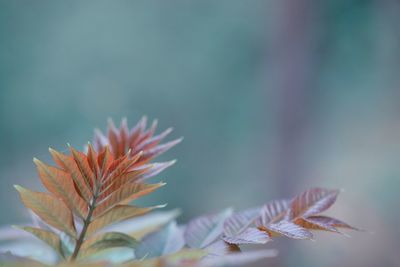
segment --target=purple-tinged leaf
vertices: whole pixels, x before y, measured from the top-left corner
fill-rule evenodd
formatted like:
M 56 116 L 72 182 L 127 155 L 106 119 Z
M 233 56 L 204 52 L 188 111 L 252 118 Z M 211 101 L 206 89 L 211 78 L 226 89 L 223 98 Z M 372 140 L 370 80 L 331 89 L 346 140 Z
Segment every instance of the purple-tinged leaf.
M 183 139 L 184 138 L 180 138 L 175 140 L 167 142 L 168 143 L 161 144 L 144 152 L 143 156 L 142 157 L 143 160 L 153 158 L 158 156 L 162 154 L 176 145 L 180 143 Z
M 320 188 L 312 188 L 305 191 L 293 199 L 290 206 L 290 211 L 288 214 L 288 220 L 292 220 L 296 218 L 303 217 L 305 218 L 311 216 L 316 215 L 328 209 L 336 200 L 340 190 L 332 190 Z
M 157 175 L 164 170 L 169 167 L 175 164 L 176 160 L 172 160 L 172 161 L 157 163 L 152 163 L 141 166 L 140 168 L 149 168 L 143 175 L 139 176 L 136 182 L 142 182 L 147 179 L 148 179 Z
M 172 128 L 168 128 L 163 132 L 157 135 L 145 140 L 139 144 L 137 146 L 136 150 L 140 151 L 141 150 L 145 150 L 153 147 L 157 145 L 170 133 L 172 132 Z
M 246 266 L 251 263 L 267 258 L 274 257 L 278 254 L 276 250 L 260 250 L 256 251 L 242 252 L 234 253 L 222 256 L 216 256 L 210 255 L 201 260 L 199 266 L 204 267 L 227 266 Z
M 174 220 L 161 230 L 157 232 L 151 233 L 144 237 L 141 241 L 139 245 L 135 250 L 135 254 L 137 259 L 159 257 L 177 252 L 183 248 L 185 244 L 182 230 L 178 228 L 178 226 Z
M 271 240 L 270 239 L 269 235 L 264 231 L 259 230 L 258 228 L 250 227 L 249 227 L 239 234 L 234 236 L 223 236 L 223 240 L 231 244 L 238 244 L 236 245 L 243 244 L 264 244 Z
M 224 235 L 228 237 L 233 237 L 241 233 L 245 230 L 259 217 L 260 217 L 260 212 L 261 208 L 257 207 L 258 208 L 254 208 L 245 210 L 238 212 L 236 212 L 231 216 L 224 222 Z
M 267 231 L 271 236 L 278 235 L 282 235 L 290 238 L 297 239 L 312 239 L 313 237 L 312 233 L 309 231 L 291 222 L 285 221 L 281 221 L 275 224 L 270 224 L 263 229 Z
M 214 241 L 219 237 L 220 237 L 223 231 L 223 225 L 225 221 L 232 213 L 232 209 L 227 209 L 220 213 L 206 216 L 202 216 L 195 219 L 189 222 L 186 228 L 184 235 L 186 243 L 190 248 L 203 248 L 210 244 Z
M 256 221 L 256 225 L 259 226 L 265 226 L 269 224 L 278 222 L 284 218 L 289 208 L 289 201 L 287 200 L 274 200 L 265 204 L 262 208 L 260 213 L 261 215 Z

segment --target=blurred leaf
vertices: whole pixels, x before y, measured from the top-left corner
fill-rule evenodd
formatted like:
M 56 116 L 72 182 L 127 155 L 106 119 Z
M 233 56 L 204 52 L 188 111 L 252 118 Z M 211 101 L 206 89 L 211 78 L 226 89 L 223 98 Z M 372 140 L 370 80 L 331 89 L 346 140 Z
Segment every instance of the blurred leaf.
M 180 211 L 176 209 L 175 210 L 167 211 L 154 212 L 140 217 L 135 217 L 125 221 L 117 223 L 106 228 L 107 231 L 119 231 L 127 233 L 138 240 L 141 240 L 144 236 L 148 234 L 156 231 L 180 215 Z
M 184 235 L 186 243 L 189 247 L 194 248 L 203 248 L 210 244 L 218 238 L 223 232 L 223 226 L 225 221 L 232 213 L 232 209 L 227 209 L 220 213 L 206 216 L 202 216 L 195 219 L 189 222 L 186 228 Z
M 239 252 L 241 251 L 239 246 L 235 244 L 230 244 L 226 242 L 223 240 L 218 240 L 209 245 L 203 250 L 207 252 L 207 255 L 217 255 L 219 256 L 228 254 L 233 253 Z
M 36 267 L 43 267 L 47 265 L 45 265 L 29 258 L 24 257 L 16 256 L 9 252 L 4 252 L 6 253 L 0 253 L 0 266 L 15 267 L 21 267 L 25 266 Z
M 76 233 L 73 221 L 72 213 L 62 201 L 56 198 L 51 195 L 46 193 L 34 192 L 17 185 L 15 187 L 20 194 L 22 200 L 26 207 L 30 208 L 33 211 L 43 220 L 47 223 L 56 228 L 68 234 L 73 237 L 75 237 Z
M 204 267 L 227 266 L 246 266 L 251 263 L 263 259 L 277 256 L 277 250 L 260 250 L 258 251 L 240 252 L 229 254 L 222 256 L 215 256 L 211 255 L 207 256 L 202 260 L 198 266 Z
M 138 246 L 135 250 L 135 254 L 137 259 L 145 258 L 149 258 L 158 257 L 170 254 L 177 252 L 184 247 L 185 244 L 182 231 L 183 230 L 179 229 L 175 221 L 173 221 L 166 226 L 162 229 L 154 233 L 151 233 L 143 238 Z
M 242 211 L 233 213 L 233 215 L 228 218 L 224 223 L 224 235 L 229 237 L 236 236 L 236 235 L 241 233 L 242 232 L 253 223 L 256 219 L 260 217 L 260 213 L 261 209 L 259 208 L 252 208 L 254 209 L 249 209 Z
M 126 234 L 118 232 L 109 232 L 99 236 L 95 238 L 90 239 L 84 242 L 80 255 L 80 256 L 84 257 L 88 255 L 93 254 L 106 249 L 118 247 L 125 247 L 134 248 L 138 245 L 138 241 L 130 236 Z
M 223 236 L 223 240 L 231 244 L 264 244 L 271 240 L 270 239 L 269 235 L 265 232 L 257 228 L 251 227 L 249 227 L 240 233 L 234 236 Z
M 299 218 L 294 221 L 297 224 L 307 229 L 320 230 L 329 231 L 338 233 L 342 234 L 344 233 L 339 232 L 337 228 L 344 228 L 352 230 L 360 230 L 347 224 L 339 220 L 330 217 L 324 216 L 309 216 L 311 217 L 303 218 Z
M 264 230 L 271 236 L 278 236 L 282 235 L 290 238 L 297 239 L 312 239 L 313 236 L 312 233 L 305 229 L 291 222 L 285 221 L 281 221 L 275 224 L 270 224 L 266 226 L 264 226 L 263 230 Z
M 146 208 L 139 207 L 127 205 L 117 205 L 101 216 L 93 220 L 89 226 L 87 232 L 87 236 L 91 236 L 94 233 L 100 230 L 110 224 L 116 223 L 125 220 L 141 215 L 145 214 L 155 208 L 160 208 L 164 207 L 164 205 Z
M 169 263 L 175 266 L 175 265 L 184 264 L 196 263 L 197 262 L 205 256 L 208 254 L 205 250 L 195 249 L 183 249 L 178 252 L 167 256 L 166 258 L 168 263 Z
M 21 229 L 32 234 L 47 244 L 51 247 L 63 258 L 65 258 L 65 256 L 62 247 L 62 243 L 60 237 L 54 233 L 46 230 L 44 230 L 37 228 L 25 226 L 26 227 L 18 227 Z

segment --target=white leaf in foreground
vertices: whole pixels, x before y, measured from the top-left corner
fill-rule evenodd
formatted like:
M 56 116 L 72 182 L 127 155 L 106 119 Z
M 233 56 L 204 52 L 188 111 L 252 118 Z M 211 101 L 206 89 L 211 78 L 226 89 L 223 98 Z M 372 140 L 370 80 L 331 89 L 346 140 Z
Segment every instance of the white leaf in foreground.
M 180 212 L 179 210 L 172 210 L 170 211 L 163 211 L 155 212 L 123 221 L 104 228 L 101 232 L 105 232 L 116 231 L 125 233 L 133 236 L 139 240 L 142 236 L 155 231 L 159 229 L 164 225 L 175 219 L 175 218 L 179 216 Z
M 202 260 L 200 262 L 199 267 L 204 267 L 229 266 L 246 266 L 251 263 L 263 259 L 277 256 L 277 250 L 257 250 L 259 251 L 239 252 L 230 254 L 222 256 L 207 256 Z
M 259 226 L 265 226 L 272 223 L 276 223 L 284 218 L 289 208 L 289 201 L 285 200 L 272 200 L 267 203 L 262 207 L 260 212 L 260 216 L 256 221 L 256 225 Z
M 230 244 L 222 240 L 218 240 L 205 248 L 204 249 L 208 256 L 221 256 L 226 255 L 231 253 L 240 252 L 240 248 L 236 245 L 234 244 Z
M 178 228 L 176 222 L 171 222 L 165 227 L 157 232 L 151 233 L 144 237 L 137 248 L 135 250 L 135 254 L 137 259 L 158 257 L 170 254 L 177 252 L 183 248 L 184 244 L 184 240 L 182 230 Z
M 184 235 L 185 240 L 187 245 L 191 248 L 203 248 L 210 244 L 214 241 L 219 237 L 220 237 L 223 231 L 223 226 L 225 221 L 232 213 L 232 209 L 227 209 L 220 213 L 206 216 L 202 216 L 195 219 L 189 222 L 186 228 Z
M 261 208 L 257 208 L 249 209 L 238 212 L 236 212 L 225 221 L 224 226 L 224 235 L 229 237 L 233 237 L 241 233 L 251 225 L 260 215 Z
M 267 243 L 270 239 L 269 235 L 265 232 L 253 227 L 251 227 L 244 230 L 244 231 L 239 234 L 235 236 L 223 236 L 223 240 L 231 244 L 263 244 Z
M 313 237 L 312 233 L 309 231 L 293 223 L 286 221 L 281 221 L 275 224 L 271 224 L 266 227 L 268 231 L 279 234 L 279 235 L 283 235 L 290 238 L 297 239 L 312 239 Z

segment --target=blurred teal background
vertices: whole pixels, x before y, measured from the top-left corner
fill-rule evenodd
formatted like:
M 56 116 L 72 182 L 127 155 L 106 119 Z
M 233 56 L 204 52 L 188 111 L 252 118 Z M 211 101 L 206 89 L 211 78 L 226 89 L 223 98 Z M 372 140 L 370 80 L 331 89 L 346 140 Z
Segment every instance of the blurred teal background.
M 217 211 L 227 206 L 242 208 L 259 205 L 273 198 L 289 197 L 311 186 L 322 186 L 346 189 L 330 213 L 357 226 L 371 230 L 376 234 L 354 233 L 352 239 L 330 234 L 317 234 L 317 242 L 278 240 L 266 246 L 280 248 L 280 256 L 254 266 L 399 266 L 400 215 L 398 209 L 400 201 L 400 71 L 400 2 L 392 0 L 335 0 L 327 1 L 297 0 L 243 1 L 239 0 L 103 1 L 12 1 L 0 0 L 0 224 L 23 223 L 28 217 L 12 185 L 20 184 L 41 190 L 32 160 L 34 156 L 49 162 L 48 146 L 65 151 L 67 142 L 79 147 L 92 138 L 94 127 L 105 128 L 108 116 L 118 120 L 127 115 L 131 126 L 144 114 L 159 119 L 161 128 L 175 127 L 172 137 L 185 136 L 185 141 L 161 158 L 178 158 L 178 163 L 157 178 L 169 182 L 166 187 L 144 200 L 146 204 L 168 203 L 168 209 L 179 207 L 183 210 L 180 223 L 202 213 Z

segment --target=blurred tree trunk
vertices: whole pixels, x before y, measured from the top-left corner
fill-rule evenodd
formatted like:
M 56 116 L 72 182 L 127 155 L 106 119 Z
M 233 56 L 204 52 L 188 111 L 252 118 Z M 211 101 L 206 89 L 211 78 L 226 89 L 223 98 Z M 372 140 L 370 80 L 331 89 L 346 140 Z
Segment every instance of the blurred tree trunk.
M 316 26 L 312 23 L 315 22 L 315 3 L 311 0 L 301 0 L 295 1 L 286 0 L 277 2 L 281 7 L 281 11 L 276 21 L 272 39 L 274 43 L 272 48 L 274 69 L 273 85 L 273 89 L 276 93 L 278 98 L 276 109 L 276 123 L 278 134 L 278 144 L 274 176 L 277 181 L 278 188 L 280 196 L 289 196 L 294 194 L 297 190 L 296 185 L 303 176 L 304 170 L 304 158 L 303 143 L 306 137 L 309 132 L 312 103 L 312 91 L 314 85 L 315 69 L 315 58 L 313 53 L 315 49 Z
M 273 3 L 278 8 L 271 33 L 272 47 L 267 51 L 269 64 L 272 69 L 268 75 L 267 90 L 273 93 L 278 102 L 274 103 L 275 121 L 275 126 L 277 130 L 277 147 L 275 151 L 272 175 L 276 185 L 276 194 L 282 197 L 292 196 L 297 190 L 304 173 L 304 157 L 303 144 L 310 125 L 311 92 L 314 82 L 314 75 L 315 65 L 314 61 L 315 33 L 315 3 L 311 0 L 299 0 L 295 1 L 285 0 L 278 0 Z M 284 261 L 286 260 L 290 244 L 281 240 L 279 246 L 280 256 L 269 263 L 273 266 L 285 266 Z

